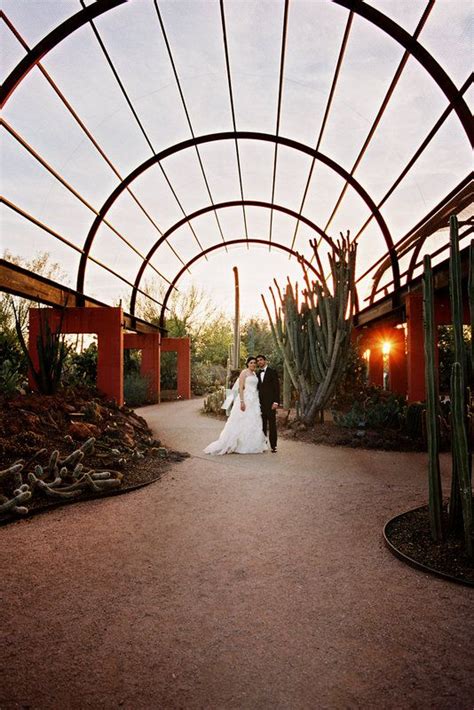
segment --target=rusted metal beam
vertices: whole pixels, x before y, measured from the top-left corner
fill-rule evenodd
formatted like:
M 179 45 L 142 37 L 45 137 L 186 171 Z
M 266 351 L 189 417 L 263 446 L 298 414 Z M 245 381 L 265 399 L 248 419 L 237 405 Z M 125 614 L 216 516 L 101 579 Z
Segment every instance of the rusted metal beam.
M 422 285 L 422 274 L 410 282 L 410 284 L 406 284 L 399 289 L 397 293 L 393 293 L 386 296 L 362 310 L 354 317 L 354 324 L 356 327 L 368 324 L 391 316 L 400 318 L 400 322 L 404 322 L 404 309 L 403 302 L 408 293 L 415 291 L 421 291 Z M 434 286 L 437 291 L 446 288 L 449 283 L 449 257 L 433 268 L 434 282 Z M 461 257 L 461 266 L 463 279 L 467 280 L 469 267 L 469 245 L 460 251 Z
M 171 295 L 173 288 L 175 288 L 177 283 L 188 267 L 200 259 L 217 250 L 224 248 L 223 244 L 219 243 L 210 247 L 193 257 L 178 273 L 174 278 L 172 283 L 168 289 L 163 300 L 163 304 L 160 319 L 160 327 L 165 331 L 165 311 L 167 308 L 167 303 Z M 319 274 L 313 265 L 307 260 L 296 252 L 284 245 L 274 242 L 272 245 L 273 247 L 281 250 L 298 259 L 300 263 L 303 263 L 308 270 L 313 272 L 318 279 Z M 249 238 L 249 240 L 245 239 L 238 239 L 227 241 L 227 246 L 237 245 L 250 243 L 262 245 L 270 246 L 269 240 Z
M 77 290 L 81 292 L 84 287 L 86 267 L 89 253 L 98 230 L 109 210 L 124 190 L 130 184 L 145 171 L 166 158 L 179 152 L 203 144 L 226 140 L 255 140 L 279 144 L 306 154 L 321 162 L 347 180 L 373 213 L 384 238 L 391 261 L 394 281 L 399 287 L 399 267 L 394 248 L 393 240 L 389 229 L 383 217 L 370 196 L 360 183 L 335 161 L 324 154 L 306 145 L 294 140 L 271 134 L 247 131 L 229 131 L 209 134 L 186 140 L 165 149 L 155 156 L 151 157 L 135 168 L 109 196 L 99 211 L 99 215 L 94 221 L 84 243 L 84 252 L 81 258 L 78 270 Z M 185 216 L 185 224 L 190 222 L 189 216 Z
M 402 46 L 416 59 L 436 83 L 453 107 L 472 145 L 474 144 L 474 132 L 472 119 L 470 111 L 464 99 L 460 97 L 457 87 L 447 73 L 428 51 L 405 30 L 386 15 L 363 0 L 333 0 L 333 2 L 352 11 L 378 27 Z
M 226 71 L 228 84 L 230 105 L 231 110 L 233 129 L 235 133 L 237 130 L 234 101 L 230 65 L 230 60 L 225 19 L 224 0 L 220 0 L 220 9 L 224 49 L 226 64 Z M 236 138 L 235 145 L 237 166 L 239 179 L 240 195 L 242 202 L 242 207 L 244 227 L 246 237 L 248 240 L 248 228 L 244 200 L 243 182 L 238 141 Z
M 280 62 L 279 81 L 275 134 L 277 137 L 279 135 L 281 114 L 281 108 L 283 92 L 284 73 L 286 46 L 288 24 L 289 4 L 289 0 L 285 0 L 282 34 Z M 273 205 L 275 194 L 277 167 L 279 143 L 275 143 L 274 150 L 274 155 L 272 177 L 271 202 Z M 273 226 L 273 208 L 270 212 L 269 237 L 270 246 L 269 251 L 271 249 Z
M 319 150 L 328 118 L 335 92 L 344 57 L 349 39 L 354 13 L 350 11 L 347 21 L 339 52 L 330 90 L 324 113 L 323 119 L 316 144 L 315 150 Z M 299 213 L 302 214 L 304 206 L 313 175 L 314 167 L 317 159 L 313 158 L 309 170 L 300 206 Z M 291 248 L 295 247 L 296 236 L 297 236 L 300 223 L 297 221 L 291 244 Z
M 407 283 L 411 281 L 419 252 L 426 239 L 439 229 L 448 226 L 450 214 L 458 213 L 472 203 L 474 188 L 474 182 L 470 174 L 419 221 L 396 245 L 397 254 L 399 259 L 412 249 L 414 250 L 407 273 Z M 373 300 L 377 292 L 379 283 L 390 264 L 389 260 L 385 258 L 374 275 L 373 279 L 371 300 Z
M 128 0 L 98 0 L 91 5 L 70 17 L 54 29 L 33 48 L 27 54 L 15 67 L 6 79 L 0 90 L 0 107 L 4 105 L 18 85 L 38 62 L 51 50 L 71 34 L 91 20 L 124 3 Z M 3 12 L 0 12 L 0 18 L 3 18 Z
M 188 125 L 192 138 L 195 139 L 195 134 L 179 77 L 164 24 L 159 8 L 157 0 L 153 0 L 158 20 L 165 44 L 168 54 L 168 56 L 181 100 Z M 195 150 L 200 169 L 211 204 L 213 204 L 213 199 L 208 180 L 204 168 L 203 161 L 197 144 L 195 144 Z M 225 242 L 223 231 L 216 211 L 214 214 L 217 226 L 223 243 Z M 200 243 L 200 248 L 203 248 Z
M 211 211 L 240 206 L 242 202 L 239 200 L 219 203 L 199 209 L 176 223 L 165 232 L 162 236 L 150 249 L 137 274 L 130 304 L 130 312 L 134 315 L 136 303 L 137 292 L 146 267 L 162 243 L 167 242 L 174 232 L 185 224 L 189 220 L 196 218 Z M 288 208 L 273 203 L 253 200 L 244 200 L 244 206 L 264 208 L 265 209 L 273 209 L 293 217 L 300 220 L 316 233 L 332 247 L 333 243 L 331 239 L 313 222 L 307 218 Z M 291 252 L 290 257 L 295 253 L 290 247 Z M 246 235 L 247 242 L 250 238 Z
M 376 116 L 373 121 L 365 140 L 351 169 L 350 174 L 354 175 L 364 156 L 382 118 L 401 77 L 407 63 L 411 55 L 409 49 L 406 49 L 395 72 L 389 87 L 386 92 Z M 417 40 L 434 6 L 434 0 L 429 0 L 420 20 L 412 36 L 413 40 Z M 349 184 L 345 182 L 334 207 L 323 230 L 327 232 L 345 196 Z
M 75 307 L 79 296 L 84 296 L 68 286 L 61 285 L 52 280 L 37 274 L 4 259 L 0 259 L 0 291 L 31 300 L 35 302 L 50 306 L 63 306 Z M 141 333 L 160 332 L 160 327 L 124 312 L 124 328 Z M 105 303 L 90 297 L 84 297 L 84 307 L 108 307 Z

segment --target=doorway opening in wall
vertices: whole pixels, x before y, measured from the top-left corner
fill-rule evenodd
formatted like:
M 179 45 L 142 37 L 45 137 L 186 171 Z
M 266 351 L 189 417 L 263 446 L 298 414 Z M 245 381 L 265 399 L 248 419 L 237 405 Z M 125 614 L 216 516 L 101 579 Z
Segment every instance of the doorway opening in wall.
M 141 374 L 141 350 L 135 349 L 126 349 L 124 352 L 124 400 L 127 405 L 131 407 L 143 406 L 149 402 L 149 378 Z
M 168 401 L 177 399 L 177 373 L 178 355 L 176 351 L 161 352 L 161 364 L 160 379 L 161 401 Z

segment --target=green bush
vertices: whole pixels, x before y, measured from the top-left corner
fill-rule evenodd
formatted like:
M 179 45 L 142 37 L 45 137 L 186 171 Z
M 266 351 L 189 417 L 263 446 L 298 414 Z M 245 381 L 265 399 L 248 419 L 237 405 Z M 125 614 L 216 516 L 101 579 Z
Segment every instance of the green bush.
M 222 414 L 225 412 L 221 407 L 226 397 L 226 392 L 225 387 L 220 387 L 206 397 L 204 401 L 203 407 L 203 411 L 207 413 Z
M 161 372 L 160 376 L 161 382 L 161 390 L 177 390 L 177 353 L 172 351 L 170 352 L 163 352 L 161 355 Z
M 143 376 L 136 372 L 128 373 L 124 378 L 124 399 L 126 404 L 131 407 L 142 406 L 150 402 L 148 393 L 149 385 L 149 378 Z
M 403 417 L 404 401 L 403 397 L 399 396 L 376 389 L 372 394 L 363 401 L 356 401 L 348 412 L 344 413 L 333 411 L 333 419 L 337 425 L 347 428 L 367 428 L 371 429 L 394 428 L 399 428 Z
M 403 427 L 406 434 L 414 438 L 423 438 L 423 412 L 426 408 L 426 404 L 422 402 L 411 402 L 406 408 L 404 412 L 404 422 Z
M 70 354 L 68 365 L 68 380 L 70 384 L 83 384 L 91 386 L 95 386 L 97 377 L 97 364 L 98 352 L 96 343 L 92 343 L 81 352 L 74 352 Z
M 358 350 L 354 345 L 351 345 L 347 363 L 345 370 L 337 386 L 333 397 L 332 406 L 335 410 L 343 409 L 355 401 L 362 402 L 372 393 L 372 387 L 367 385 L 367 362 L 359 355 Z
M 28 366 L 27 360 L 21 349 L 17 336 L 15 331 L 10 328 L 5 326 L 0 322 L 0 362 L 9 361 L 12 367 L 23 374 L 27 374 Z
M 23 383 L 24 376 L 22 374 L 18 365 L 19 364 L 13 364 L 9 359 L 3 361 L 0 367 L 0 392 L 7 396 L 11 396 L 18 392 Z
M 191 386 L 193 394 L 200 396 L 212 391 L 217 388 L 222 387 L 225 383 L 226 375 L 226 371 L 224 367 L 220 365 L 209 365 L 197 362 L 192 364 L 191 373 Z

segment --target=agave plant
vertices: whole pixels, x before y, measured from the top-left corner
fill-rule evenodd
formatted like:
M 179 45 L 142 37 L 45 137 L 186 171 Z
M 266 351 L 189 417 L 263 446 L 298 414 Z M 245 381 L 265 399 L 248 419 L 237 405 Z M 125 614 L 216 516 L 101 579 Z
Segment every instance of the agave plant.
M 59 387 L 65 362 L 69 349 L 62 332 L 63 310 L 56 330 L 52 330 L 48 321 L 44 314 L 44 309 L 39 309 L 40 317 L 40 328 L 36 343 L 38 355 L 39 367 L 35 367 L 23 334 L 19 317 L 12 300 L 12 305 L 15 318 L 16 330 L 19 342 L 27 360 L 34 380 L 39 392 L 43 394 L 54 394 Z

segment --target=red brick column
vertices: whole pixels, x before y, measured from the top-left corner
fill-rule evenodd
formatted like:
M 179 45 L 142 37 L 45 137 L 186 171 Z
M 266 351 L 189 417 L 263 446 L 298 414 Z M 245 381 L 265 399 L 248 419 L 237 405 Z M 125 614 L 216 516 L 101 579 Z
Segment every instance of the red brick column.
M 65 334 L 76 333 L 97 333 L 98 340 L 97 388 L 104 394 L 122 405 L 123 401 L 123 315 L 121 307 L 75 308 L 64 309 L 46 308 L 39 309 L 31 308 L 29 312 L 29 350 L 35 369 L 38 365 L 37 338 L 40 332 L 41 322 L 48 322 L 50 327 L 53 331 L 57 328 L 62 318 L 61 332 Z M 35 390 L 35 384 L 30 372 L 29 379 L 31 387 Z
M 123 387 L 123 331 L 122 327 L 123 315 L 121 308 L 112 308 L 108 309 L 100 309 L 105 311 L 100 318 L 96 316 L 98 341 L 97 388 L 102 392 L 112 398 L 121 406 L 124 402 Z M 91 311 L 97 309 L 86 309 Z
M 407 359 L 405 349 L 406 347 L 404 330 L 395 328 L 391 331 L 390 339 L 391 347 L 389 357 L 389 380 L 390 390 L 396 394 L 407 396 Z
M 382 344 L 374 339 L 371 340 L 369 347 L 370 351 L 368 373 L 368 379 L 369 383 L 383 388 L 383 361 Z
M 161 345 L 161 352 L 177 351 L 177 366 L 177 389 L 178 397 L 185 399 L 191 399 L 191 347 L 190 338 L 185 337 L 181 338 L 162 338 Z
M 407 294 L 405 303 L 406 305 L 407 329 L 407 366 L 408 388 L 408 401 L 423 401 L 425 398 L 425 370 L 424 347 L 423 312 L 423 299 L 421 291 Z
M 125 334 L 124 339 L 124 349 L 137 349 L 141 350 L 141 375 L 149 379 L 149 384 L 148 393 L 150 400 L 158 402 L 160 397 L 160 340 L 161 338 L 159 333 L 148 333 L 144 334 Z

